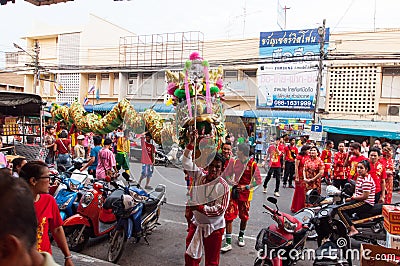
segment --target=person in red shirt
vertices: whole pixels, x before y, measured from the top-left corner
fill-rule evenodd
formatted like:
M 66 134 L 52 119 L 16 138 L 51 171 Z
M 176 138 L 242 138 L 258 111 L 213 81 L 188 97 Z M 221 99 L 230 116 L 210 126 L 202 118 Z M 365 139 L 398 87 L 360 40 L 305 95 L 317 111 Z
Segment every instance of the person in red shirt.
M 356 180 L 358 176 L 357 169 L 357 167 L 358 163 L 364 160 L 369 160 L 361 154 L 361 144 L 357 142 L 352 142 L 354 143 L 350 143 L 348 155 L 347 155 L 344 166 L 349 167 L 348 170 L 348 177 L 347 175 L 348 180 Z
M 270 167 L 268 171 L 267 176 L 264 181 L 263 185 L 264 189 L 263 192 L 266 193 L 267 191 L 267 186 L 272 176 L 276 179 L 275 189 L 274 196 L 279 197 L 280 176 L 281 172 L 281 162 L 280 158 L 281 156 L 281 152 L 278 148 L 278 147 L 280 143 L 280 139 L 278 136 L 275 141 L 275 143 L 271 143 L 271 144 L 267 151 L 267 154 L 263 163 L 264 165 L 266 160 L 268 162 Z
M 332 149 L 334 146 L 334 142 L 330 140 L 327 140 L 325 149 L 322 151 L 320 157 L 321 159 L 324 163 L 324 173 L 322 177 L 322 179 L 324 179 L 327 184 L 330 184 L 331 182 L 331 176 L 332 156 Z
M 64 129 L 58 136 L 59 138 L 55 141 L 54 150 L 57 154 L 57 164 L 59 164 L 63 165 L 67 168 L 71 163 L 71 153 L 72 149 L 71 146 L 71 142 L 68 138 L 68 134 Z
M 283 182 L 283 187 L 286 187 L 287 181 L 289 185 L 289 188 L 294 188 L 293 183 L 292 185 L 294 175 L 295 173 L 295 161 L 296 157 L 298 154 L 298 150 L 295 144 L 295 139 L 296 138 L 292 137 L 289 140 L 289 145 L 284 147 L 284 159 L 285 163 L 283 167 L 284 171 Z
M 0 172 L 0 203 L 0 226 L 0 255 L 0 265 L 16 265 L 21 266 L 36 265 L 57 265 L 52 257 L 49 253 L 36 251 L 36 242 L 37 220 L 34 205 L 32 199 L 32 194 L 26 182 L 18 178 L 14 178 L 6 171 L 3 168 Z
M 280 162 L 281 166 L 280 177 L 281 180 L 283 178 L 284 168 L 284 163 L 285 163 L 284 159 L 285 147 L 286 147 L 285 143 L 285 139 L 287 135 L 283 136 L 281 136 L 279 142 L 278 149 L 280 152 Z
M 291 210 L 294 214 L 295 213 L 305 207 L 306 193 L 306 185 L 304 181 L 303 172 L 303 170 L 305 162 L 309 157 L 309 151 L 311 147 L 308 145 L 303 145 L 300 149 L 300 151 L 295 160 L 295 189 L 292 200 Z
M 394 164 L 392 156 L 393 156 L 393 152 L 390 146 L 390 145 L 385 146 L 383 145 L 382 152 L 382 156 L 381 160 L 380 160 L 385 167 L 386 168 L 386 172 L 387 178 L 385 183 L 386 185 L 385 202 L 383 203 L 387 204 L 391 204 L 392 200 L 393 184 L 393 182 Z
M 231 241 L 232 235 L 232 223 L 239 215 L 240 221 L 240 229 L 238 239 L 238 245 L 241 247 L 245 246 L 244 238 L 244 234 L 249 216 L 250 203 L 252 199 L 254 188 L 262 183 L 260 172 L 254 158 L 249 159 L 250 147 L 247 143 L 242 143 L 238 145 L 237 158 L 233 163 L 226 165 L 228 167 L 224 173 L 231 180 L 227 182 L 234 184 L 238 190 L 238 197 L 236 198 L 231 194 L 229 204 L 225 214 L 226 228 L 226 243 L 221 249 L 221 251 L 226 252 L 232 249 Z
M 346 176 L 346 169 L 344 166 L 345 161 L 347 156 L 347 153 L 345 153 L 345 146 L 344 142 L 339 142 L 338 147 L 338 152 L 336 152 L 334 156 L 333 169 L 333 177 L 332 184 L 339 189 L 345 188 L 344 187 L 347 182 L 348 182 Z
M 370 168 L 371 168 L 369 172 L 370 175 L 373 179 L 375 183 L 375 203 L 383 203 L 385 198 L 385 182 L 387 177 L 386 173 L 386 169 L 384 165 L 379 161 L 381 154 L 381 153 L 380 149 L 376 147 L 372 147 L 369 151 L 369 156 Z
M 152 137 L 150 133 L 146 132 L 143 137 L 142 133 L 141 140 L 142 154 L 141 158 L 142 168 L 141 176 L 139 180 L 140 185 L 142 181 L 145 177 L 146 178 L 146 182 L 145 189 L 152 189 L 152 188 L 149 184 L 153 173 L 154 167 L 154 158 L 155 150 L 154 141 L 152 141 Z
M 20 177 L 27 182 L 33 195 L 34 206 L 35 208 L 38 225 L 37 232 L 37 250 L 40 252 L 47 252 L 52 254 L 51 245 L 49 237 L 49 230 L 50 230 L 54 239 L 64 255 L 65 259 L 65 265 L 69 266 L 73 265 L 72 258 L 65 236 L 64 231 L 62 226 L 63 224 L 56 201 L 52 196 L 48 194 L 49 190 L 50 174 L 47 165 L 41 161 L 30 161 L 21 168 Z

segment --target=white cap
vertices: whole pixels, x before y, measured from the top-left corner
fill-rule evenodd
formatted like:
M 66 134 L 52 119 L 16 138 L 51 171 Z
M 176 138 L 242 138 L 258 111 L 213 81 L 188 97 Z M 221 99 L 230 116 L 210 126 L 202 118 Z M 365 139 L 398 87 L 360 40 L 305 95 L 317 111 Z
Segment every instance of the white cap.
M 85 138 L 85 136 L 83 135 L 79 135 L 77 138 L 77 140 L 84 140 Z

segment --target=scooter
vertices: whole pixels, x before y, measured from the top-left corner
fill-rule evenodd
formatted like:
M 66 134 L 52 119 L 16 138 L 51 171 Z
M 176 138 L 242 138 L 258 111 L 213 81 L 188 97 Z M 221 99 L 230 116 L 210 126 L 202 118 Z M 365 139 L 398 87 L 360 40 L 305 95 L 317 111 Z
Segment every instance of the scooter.
M 183 151 L 177 144 L 173 144 L 170 151 L 167 155 L 168 160 L 173 164 L 173 165 L 178 167 L 178 166 L 182 165 Z
M 92 179 L 86 171 L 80 172 L 78 167 L 81 166 L 84 160 L 82 159 L 74 162 L 73 166 L 66 171 L 61 173 L 58 187 L 54 193 L 54 197 L 59 208 L 61 217 L 64 221 L 68 217 L 69 217 L 76 213 L 80 198 L 81 198 L 82 194 L 81 190 L 85 188 L 89 184 L 91 184 L 91 179 Z
M 136 244 L 143 237 L 146 243 L 149 244 L 147 237 L 159 225 L 158 220 L 160 216 L 160 207 L 165 201 L 166 186 L 161 184 L 156 187 L 154 191 L 147 193 L 138 186 L 132 186 L 130 183 L 129 176 L 124 175 L 124 177 L 128 183 L 126 186 L 122 186 L 113 181 L 113 186 L 117 186 L 123 191 L 121 196 L 121 190 L 116 190 L 108 197 L 107 201 L 112 207 L 113 212 L 117 218 L 117 224 L 110 240 L 110 245 L 108 251 L 108 261 L 115 263 L 118 261 L 121 256 L 127 241 L 132 238 L 136 239 Z
M 155 158 L 154 164 L 155 166 L 160 165 L 165 165 L 163 166 L 168 167 L 170 164 L 171 163 L 167 156 L 161 148 L 160 148 L 155 151 L 155 155 L 154 160 Z
M 257 257 L 254 262 L 254 265 L 271 265 L 275 266 L 292 265 L 301 258 L 302 252 L 305 246 L 308 232 L 309 232 L 311 223 L 303 223 L 294 217 L 288 214 L 279 211 L 277 204 L 277 199 L 273 197 L 268 197 L 267 200 L 275 205 L 276 209 L 273 209 L 266 205 L 262 205 L 272 217 L 272 218 L 277 224 L 270 225 L 268 228 L 263 228 L 259 233 L 256 240 Z
M 72 178 L 76 180 L 84 182 L 86 184 L 88 184 L 92 182 L 94 178 L 88 174 L 86 170 L 82 172 L 79 171 L 82 167 L 84 163 L 88 162 L 88 160 L 86 159 L 81 158 L 77 158 L 73 160 L 72 161 L 72 165 L 67 169 L 62 165 L 58 166 L 58 168 L 56 171 L 60 174 L 51 176 L 52 183 L 51 184 L 50 189 L 53 193 L 51 194 L 55 197 L 56 197 L 59 191 L 59 190 L 67 188 L 64 186 L 60 186 L 61 183 L 63 178 Z
M 65 220 L 63 225 L 68 245 L 71 251 L 79 252 L 83 250 L 90 237 L 96 237 L 105 235 L 110 233 L 115 227 L 117 219 L 112 212 L 110 204 L 107 204 L 107 195 L 116 189 L 110 189 L 107 182 L 98 181 L 94 183 L 92 188 L 85 193 L 80 200 L 77 210 L 77 214 L 70 217 Z

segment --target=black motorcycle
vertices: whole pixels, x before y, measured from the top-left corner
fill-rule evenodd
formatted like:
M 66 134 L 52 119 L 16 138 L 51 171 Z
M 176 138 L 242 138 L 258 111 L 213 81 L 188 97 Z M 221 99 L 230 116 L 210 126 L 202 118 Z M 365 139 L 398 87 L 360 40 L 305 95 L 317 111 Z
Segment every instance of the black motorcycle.
M 167 154 L 165 154 L 162 148 L 159 148 L 155 151 L 155 155 L 154 160 L 155 158 L 154 165 L 156 166 L 161 165 L 165 165 L 163 166 L 168 167 L 171 163 L 169 159 L 168 158 Z
M 327 219 L 327 226 L 323 226 L 318 233 L 317 226 L 315 226 L 316 233 L 318 234 L 317 240 L 318 242 L 318 246 L 320 246 L 323 240 L 332 230 L 330 225 L 334 219 L 342 223 L 337 216 L 337 209 L 345 203 L 345 198 L 350 198 L 354 191 L 354 183 L 348 183 L 343 189 L 342 191 L 333 186 L 327 186 L 327 197 L 321 197 L 316 190 L 310 191 L 315 197 L 308 197 L 311 204 L 316 204 L 321 206 L 316 217 L 319 215 Z M 354 239 L 360 241 L 377 245 L 383 245 L 386 240 L 386 232 L 383 226 L 383 219 L 382 210 L 383 204 L 375 204 L 371 210 L 367 213 L 357 213 L 352 216 L 352 220 L 354 225 L 359 232 L 360 233 L 351 237 Z

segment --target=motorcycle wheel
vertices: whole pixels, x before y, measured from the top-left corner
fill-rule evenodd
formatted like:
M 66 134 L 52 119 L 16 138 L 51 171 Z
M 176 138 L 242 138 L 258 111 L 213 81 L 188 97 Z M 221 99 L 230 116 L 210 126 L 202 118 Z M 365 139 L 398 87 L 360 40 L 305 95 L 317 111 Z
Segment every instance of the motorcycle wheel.
M 317 232 L 315 230 L 315 228 L 313 231 L 312 229 L 307 237 L 308 240 L 316 240 L 318 236 Z
M 168 167 L 170 163 L 170 162 L 167 158 L 165 162 L 165 167 Z
M 117 263 L 120 258 L 125 247 L 125 245 L 127 241 L 124 228 L 123 228 L 116 230 L 111 241 L 108 251 L 108 261 L 113 263 Z
M 86 230 L 84 230 L 80 238 L 81 239 L 76 239 L 78 235 L 82 229 L 83 225 L 79 225 L 75 226 L 68 226 L 64 227 L 65 236 L 67 241 L 68 246 L 70 250 L 76 252 L 80 252 L 83 250 L 89 239 L 89 232 Z

